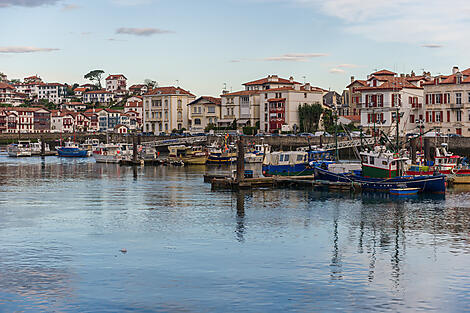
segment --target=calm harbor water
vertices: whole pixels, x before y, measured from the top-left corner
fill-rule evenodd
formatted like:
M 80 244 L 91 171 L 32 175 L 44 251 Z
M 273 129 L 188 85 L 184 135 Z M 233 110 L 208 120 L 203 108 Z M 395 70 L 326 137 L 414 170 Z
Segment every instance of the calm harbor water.
M 210 185 L 203 183 L 202 174 L 206 172 L 229 172 L 229 168 L 181 167 L 152 167 L 136 168 L 97 164 L 92 160 L 70 160 L 53 157 L 45 158 L 13 159 L 0 155 L 0 312 L 7 312 L 213 312 L 337 311 L 342 312 L 386 311 L 412 312 L 416 311 L 459 312 L 470 311 L 470 194 L 464 189 L 450 190 L 445 197 L 422 197 L 406 200 L 395 200 L 383 195 L 331 194 L 304 189 L 259 190 L 241 193 L 210 191 Z

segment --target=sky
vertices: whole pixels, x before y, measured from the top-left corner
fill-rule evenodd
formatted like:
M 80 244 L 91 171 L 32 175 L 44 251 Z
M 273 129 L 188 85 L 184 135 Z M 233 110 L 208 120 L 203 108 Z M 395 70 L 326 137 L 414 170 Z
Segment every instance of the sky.
M 20 78 L 37 74 L 47 82 L 85 83 L 84 75 L 91 70 L 102 69 L 107 74 L 124 74 L 128 79 L 128 84 L 141 83 L 146 79 L 156 80 L 160 86 L 177 85 L 199 95 L 219 96 L 225 84 L 228 90 L 243 90 L 242 83 L 275 74 L 285 78 L 292 76 L 298 81 L 341 92 L 350 81 L 351 76 L 362 79 L 375 70 L 387 69 L 400 73 L 430 71 L 433 75 L 450 73 L 453 66 L 470 67 L 468 31 L 470 24 L 470 1 L 460 0 L 212 0 L 0 0 L 0 72 L 7 74 L 9 79 Z

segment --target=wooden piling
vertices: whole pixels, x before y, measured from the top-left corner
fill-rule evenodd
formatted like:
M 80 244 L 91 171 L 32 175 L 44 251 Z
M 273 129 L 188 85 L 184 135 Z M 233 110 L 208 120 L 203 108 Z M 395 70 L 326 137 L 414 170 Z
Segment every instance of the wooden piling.
M 46 153 L 45 152 L 45 140 L 44 136 L 41 136 L 41 156 L 44 157 Z
M 137 143 L 136 136 L 134 135 L 132 136 L 133 150 L 133 160 L 134 164 L 136 164 L 138 160 L 137 147 Z
M 244 158 L 245 154 L 244 139 L 242 136 L 240 136 L 237 143 L 237 171 L 236 180 L 238 184 L 244 180 Z

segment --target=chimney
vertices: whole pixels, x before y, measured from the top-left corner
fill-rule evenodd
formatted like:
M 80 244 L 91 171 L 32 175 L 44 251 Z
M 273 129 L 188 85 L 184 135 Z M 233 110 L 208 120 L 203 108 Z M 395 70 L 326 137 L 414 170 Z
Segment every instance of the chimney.
M 355 81 L 355 77 L 353 76 L 350 77 L 351 83 Z
M 452 74 L 457 74 L 455 73 L 459 72 L 459 67 L 458 66 L 454 66 L 452 70 Z
M 294 81 L 294 79 L 291 75 L 289 79 L 290 83 L 293 83 Z
M 405 74 L 400 74 L 400 77 L 403 77 L 401 78 L 405 77 Z

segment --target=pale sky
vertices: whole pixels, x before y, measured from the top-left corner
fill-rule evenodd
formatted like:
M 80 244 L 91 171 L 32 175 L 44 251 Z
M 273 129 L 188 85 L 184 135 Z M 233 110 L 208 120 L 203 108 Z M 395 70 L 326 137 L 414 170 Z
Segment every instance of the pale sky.
M 464 68 L 469 67 L 468 52 L 470 45 L 467 34 L 470 26 L 470 1 L 464 0 L 245 0 L 172 0 L 0 0 L 0 72 L 6 73 L 10 79 L 37 74 L 49 82 L 84 83 L 83 75 L 94 69 L 102 69 L 108 74 L 125 74 L 130 84 L 139 83 L 148 78 L 158 81 L 160 86 L 175 85 L 177 79 L 180 86 L 198 95 L 219 95 L 225 82 L 229 89 L 240 90 L 242 83 L 274 74 L 287 78 L 291 76 L 302 82 L 306 80 L 319 87 L 341 91 L 349 83 L 350 77 L 363 78 L 373 70 L 386 68 L 397 72 L 430 71 L 434 74 L 448 74 L 454 65 Z

